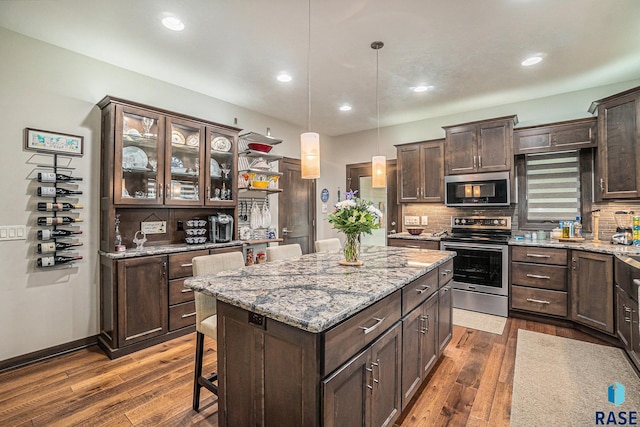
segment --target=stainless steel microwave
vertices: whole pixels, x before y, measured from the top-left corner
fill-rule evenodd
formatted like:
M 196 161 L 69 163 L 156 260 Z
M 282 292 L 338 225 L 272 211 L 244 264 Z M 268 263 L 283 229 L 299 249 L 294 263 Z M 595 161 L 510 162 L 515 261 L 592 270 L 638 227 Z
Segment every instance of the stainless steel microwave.
M 457 175 L 445 176 L 445 206 L 510 206 L 510 181 L 509 172 L 498 172 L 496 173 L 486 173 L 467 175 Z

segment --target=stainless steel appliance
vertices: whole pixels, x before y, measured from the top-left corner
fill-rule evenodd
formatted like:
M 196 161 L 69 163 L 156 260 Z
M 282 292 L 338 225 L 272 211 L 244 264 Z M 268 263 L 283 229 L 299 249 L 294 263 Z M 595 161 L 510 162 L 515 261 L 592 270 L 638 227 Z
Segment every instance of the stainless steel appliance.
M 616 223 L 616 233 L 612 235 L 611 240 L 613 244 L 629 245 L 633 245 L 633 236 L 632 232 L 633 220 L 633 211 L 625 211 L 622 210 L 614 212 L 614 216 Z
M 209 216 L 210 230 L 210 241 L 213 243 L 217 243 L 230 242 L 233 237 L 233 228 L 234 220 L 232 216 L 224 213 L 220 213 L 216 215 Z
M 451 217 L 452 231 L 450 235 L 442 238 L 441 243 L 441 250 L 457 251 L 457 255 L 454 259 L 453 274 L 453 307 L 507 317 L 508 315 L 508 247 L 507 242 L 511 235 L 511 217 L 503 217 L 467 216 L 469 217 Z
M 487 173 L 467 175 L 459 175 L 445 176 L 445 205 L 450 206 L 510 206 L 510 181 L 509 172 L 498 172 L 496 173 Z

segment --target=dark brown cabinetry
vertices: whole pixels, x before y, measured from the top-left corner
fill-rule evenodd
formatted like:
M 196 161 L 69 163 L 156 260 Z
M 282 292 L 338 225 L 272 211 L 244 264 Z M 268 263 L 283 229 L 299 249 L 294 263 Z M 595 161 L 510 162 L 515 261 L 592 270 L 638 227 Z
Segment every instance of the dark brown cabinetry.
M 639 150 L 640 138 L 640 87 L 629 90 L 592 103 L 589 112 L 593 113 L 597 111 L 598 131 L 598 151 L 597 160 L 596 195 L 602 199 L 624 199 L 640 197 L 640 154 Z
M 168 272 L 169 308 L 169 330 L 174 331 L 181 328 L 195 325 L 195 305 L 193 291 L 183 287 L 184 280 L 193 275 L 192 268 L 192 257 L 208 255 L 210 250 L 202 250 L 176 254 L 172 254 L 168 256 L 169 273 Z
M 561 317 L 566 318 L 568 311 L 568 294 L 567 249 L 511 246 L 511 279 L 510 302 L 511 309 Z
M 572 320 L 590 327 L 614 335 L 614 295 L 613 272 L 613 256 L 576 250 L 571 250 L 571 276 L 570 283 L 571 305 L 570 316 Z
M 406 239 L 391 238 L 387 239 L 387 246 L 400 247 L 406 247 L 411 248 L 424 249 L 439 250 L 440 245 L 439 241 L 421 240 L 413 239 Z
M 452 286 L 447 284 L 443 286 L 439 289 L 438 318 L 438 345 L 439 349 L 438 354 L 441 354 L 446 346 L 450 341 L 452 337 L 452 324 L 453 326 L 452 317 Z
M 435 202 L 443 202 L 444 152 L 444 140 L 440 139 L 397 146 L 398 172 L 397 178 L 398 198 L 398 203 Z
M 597 122 L 595 118 L 589 118 L 585 119 L 575 120 L 522 128 L 514 130 L 514 155 L 523 154 L 588 148 L 597 146 Z
M 445 144 L 445 175 L 451 175 L 484 172 L 512 171 L 513 155 L 513 128 L 517 121 L 517 116 L 510 116 L 444 127 L 446 133 Z
M 640 263 L 635 259 L 630 259 L 623 255 L 614 257 L 614 275 L 616 287 L 616 334 L 620 340 L 623 347 L 636 367 L 640 370 L 640 334 L 638 300 L 638 287 L 640 284 Z

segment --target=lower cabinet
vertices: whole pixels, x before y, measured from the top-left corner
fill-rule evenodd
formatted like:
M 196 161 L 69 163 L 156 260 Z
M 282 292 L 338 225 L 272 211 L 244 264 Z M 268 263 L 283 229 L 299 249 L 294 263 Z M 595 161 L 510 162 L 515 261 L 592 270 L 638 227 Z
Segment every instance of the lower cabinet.
M 369 347 L 322 382 L 323 408 L 323 425 L 327 427 L 356 426 L 391 426 L 401 413 L 400 383 L 401 355 L 401 346 L 402 338 L 400 324 L 396 323 L 393 327 Z
M 616 285 L 616 313 L 617 335 L 621 342 L 624 349 L 626 350 L 634 364 L 640 369 L 640 332 L 639 323 L 638 302 L 633 300 L 625 291 Z
M 452 337 L 452 307 L 452 289 L 451 285 L 445 285 L 439 289 L 438 306 L 438 331 L 439 353 L 440 355 L 446 346 L 450 341 Z
M 576 250 L 571 250 L 571 275 L 570 284 L 571 306 L 571 320 L 612 335 L 615 335 L 614 324 L 614 294 L 613 271 L 613 256 L 609 255 Z
M 402 357 L 402 408 L 405 408 L 437 360 L 439 349 L 438 334 L 439 330 L 438 315 L 438 292 L 436 291 L 425 301 L 402 319 L 402 332 L 403 336 Z

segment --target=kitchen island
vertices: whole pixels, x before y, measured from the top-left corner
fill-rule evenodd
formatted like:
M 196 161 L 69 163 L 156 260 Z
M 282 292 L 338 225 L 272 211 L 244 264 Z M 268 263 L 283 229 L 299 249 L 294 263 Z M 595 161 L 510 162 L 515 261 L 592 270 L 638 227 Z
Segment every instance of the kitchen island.
M 286 426 L 391 425 L 419 387 L 451 336 L 451 311 L 450 286 L 453 252 L 384 247 L 364 247 L 361 258 L 365 264 L 361 267 L 340 266 L 341 253 L 308 254 L 299 258 L 256 265 L 211 276 L 194 277 L 185 281 L 185 286 L 215 296 L 218 300 L 219 421 L 221 426 L 249 425 Z

